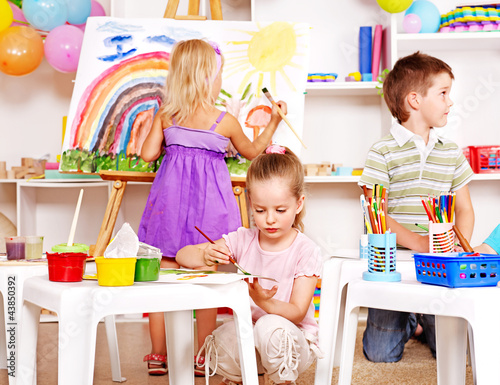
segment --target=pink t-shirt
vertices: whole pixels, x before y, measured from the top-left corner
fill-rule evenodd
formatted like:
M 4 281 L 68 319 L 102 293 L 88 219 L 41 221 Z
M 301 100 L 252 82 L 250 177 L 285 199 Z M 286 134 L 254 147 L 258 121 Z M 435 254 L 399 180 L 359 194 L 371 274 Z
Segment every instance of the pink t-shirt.
M 314 242 L 301 232 L 297 231 L 297 236 L 290 247 L 282 251 L 273 252 L 262 250 L 259 243 L 259 231 L 255 228 L 248 229 L 241 226 L 238 230 L 223 236 L 229 249 L 238 263 L 242 268 L 255 275 L 260 275 L 276 279 L 279 284 L 269 280 L 259 280 L 260 285 L 266 289 L 271 289 L 274 285 L 278 285 L 278 291 L 273 298 L 289 303 L 295 278 L 303 276 L 320 276 L 322 265 L 321 249 Z M 319 327 L 314 317 L 314 305 L 312 299 L 306 315 L 306 317 L 296 326 L 316 336 Z M 251 300 L 252 315 L 254 322 L 267 313 L 259 307 Z

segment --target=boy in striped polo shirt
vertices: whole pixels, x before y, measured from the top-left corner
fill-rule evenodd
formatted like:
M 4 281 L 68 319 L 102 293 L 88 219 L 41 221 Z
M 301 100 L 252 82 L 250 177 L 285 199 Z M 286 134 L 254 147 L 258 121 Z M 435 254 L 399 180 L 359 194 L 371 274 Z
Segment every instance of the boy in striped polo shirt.
M 418 252 L 429 252 L 429 238 L 415 224 L 428 224 L 428 218 L 420 198 L 447 192 L 456 192 L 455 223 L 467 240 L 471 239 L 474 223 L 474 213 L 467 184 L 471 180 L 473 173 L 460 148 L 454 142 L 438 137 L 433 128 L 446 125 L 449 111 L 453 104 L 449 95 L 454 77 L 451 68 L 441 60 L 428 55 L 417 52 L 398 60 L 384 81 L 383 90 L 386 103 L 395 119 L 389 134 L 373 145 L 369 151 L 359 186 L 367 186 L 369 193 L 375 184 L 382 184 L 388 190 L 388 207 L 387 228 L 396 233 L 398 244 Z M 412 335 L 426 340 L 435 358 L 434 316 L 421 315 L 373 309 L 369 309 L 367 324 L 363 339 L 364 353 L 369 360 L 377 362 L 395 362 L 401 359 L 405 344 Z

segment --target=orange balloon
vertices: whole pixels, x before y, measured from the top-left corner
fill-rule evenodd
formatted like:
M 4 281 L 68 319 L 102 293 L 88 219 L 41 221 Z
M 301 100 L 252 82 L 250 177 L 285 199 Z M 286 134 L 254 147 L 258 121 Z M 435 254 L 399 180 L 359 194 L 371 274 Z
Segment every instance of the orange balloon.
M 40 64 L 43 58 L 44 51 L 42 38 L 33 28 L 25 26 L 15 26 L 6 29 L 0 32 L 0 70 L 6 74 L 16 76 L 26 75 L 34 71 Z

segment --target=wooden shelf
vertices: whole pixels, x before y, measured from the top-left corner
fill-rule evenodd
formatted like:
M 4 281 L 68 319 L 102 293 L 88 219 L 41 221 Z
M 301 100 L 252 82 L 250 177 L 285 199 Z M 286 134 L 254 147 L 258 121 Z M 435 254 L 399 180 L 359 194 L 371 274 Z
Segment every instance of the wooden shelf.
M 354 82 L 337 81 L 333 82 L 326 82 L 308 83 L 306 89 L 306 95 L 310 96 L 377 96 L 378 95 L 376 86 L 380 83 L 376 82 Z

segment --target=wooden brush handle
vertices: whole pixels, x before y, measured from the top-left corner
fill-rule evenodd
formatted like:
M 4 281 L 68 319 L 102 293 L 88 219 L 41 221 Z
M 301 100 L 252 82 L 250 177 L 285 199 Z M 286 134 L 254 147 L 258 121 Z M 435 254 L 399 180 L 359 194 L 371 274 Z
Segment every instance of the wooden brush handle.
M 459 230 L 454 224 L 453 227 L 452 227 L 456 235 L 459 240 L 460 244 L 463 248 L 465 252 L 474 252 L 473 248 L 472 248 L 468 242 Z

